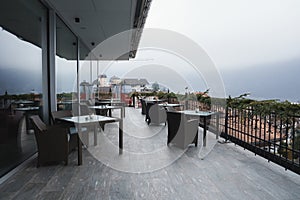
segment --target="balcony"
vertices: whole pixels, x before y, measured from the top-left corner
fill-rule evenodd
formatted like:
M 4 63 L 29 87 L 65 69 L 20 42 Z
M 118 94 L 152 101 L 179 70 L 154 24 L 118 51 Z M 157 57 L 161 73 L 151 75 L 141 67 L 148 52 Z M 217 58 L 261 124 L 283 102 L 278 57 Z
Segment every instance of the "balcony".
M 208 132 L 207 147 L 202 147 L 202 128 L 198 140 L 198 148 L 191 144 L 186 151 L 179 152 L 179 156 L 175 159 L 170 159 L 173 153 L 178 151 L 171 146 L 167 147 L 167 125 L 147 125 L 140 109 L 127 107 L 124 122 L 124 151 L 121 156 L 116 152 L 110 155 L 118 165 L 107 165 L 106 161 L 96 159 L 93 145 L 83 151 L 83 165 L 77 167 L 77 151 L 71 153 L 68 166 L 60 165 L 52 165 L 36 168 L 36 158 L 22 169 L 9 178 L 0 185 L 1 199 L 73 199 L 77 198 L 82 199 L 298 199 L 300 195 L 300 179 L 298 175 L 259 156 L 232 143 L 218 143 L 213 132 Z M 117 147 L 118 137 L 116 133 L 117 123 L 106 124 L 105 131 L 101 135 L 107 138 Z M 145 154 L 137 160 L 130 152 Z M 155 156 L 147 156 L 146 152 L 161 151 Z M 120 116 L 117 110 L 113 112 L 113 116 Z M 101 149 L 101 137 L 98 137 L 99 141 L 98 145 Z M 101 150 L 108 151 L 106 148 Z

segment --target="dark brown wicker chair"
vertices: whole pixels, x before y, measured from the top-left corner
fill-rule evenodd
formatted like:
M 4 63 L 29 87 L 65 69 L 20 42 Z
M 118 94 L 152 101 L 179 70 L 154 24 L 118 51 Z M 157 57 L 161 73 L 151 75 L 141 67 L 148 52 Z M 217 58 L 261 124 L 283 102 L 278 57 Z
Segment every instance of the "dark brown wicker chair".
M 72 117 L 72 111 L 70 110 L 61 110 L 59 111 L 52 111 L 51 113 L 51 117 L 53 124 L 58 125 L 64 126 L 64 127 L 68 129 L 70 137 L 69 144 L 69 151 L 75 150 L 77 148 L 78 140 L 78 135 L 77 137 L 78 131 L 74 125 L 57 119 L 67 117 Z M 86 131 L 86 128 L 82 128 L 85 129 Z
M 167 144 L 172 143 L 182 149 L 185 149 L 189 144 L 194 143 L 196 147 L 198 143 L 198 128 L 199 120 L 197 119 L 192 119 L 188 120 L 184 114 L 179 112 L 168 111 L 167 114 L 168 131 L 168 135 Z
M 64 161 L 66 166 L 68 163 L 69 146 L 68 139 L 68 133 L 67 129 L 62 126 L 58 125 L 48 126 L 42 121 L 38 115 L 34 115 L 30 117 L 30 119 L 34 128 L 34 132 L 37 144 L 38 152 L 38 158 L 37 167 L 45 163 Z

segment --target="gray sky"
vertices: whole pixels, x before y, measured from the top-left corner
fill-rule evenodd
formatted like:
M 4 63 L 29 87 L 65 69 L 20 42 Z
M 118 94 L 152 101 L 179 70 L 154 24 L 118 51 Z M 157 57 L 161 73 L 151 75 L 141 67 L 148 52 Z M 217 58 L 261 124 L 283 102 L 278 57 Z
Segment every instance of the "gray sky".
M 168 29 L 184 35 L 194 41 L 205 50 L 220 72 L 224 81 L 227 95 L 236 96 L 245 92 L 251 92 L 251 97 L 258 98 L 279 98 L 283 100 L 287 99 L 299 102 L 300 97 L 298 93 L 300 86 L 297 75 L 300 74 L 300 26 L 300 0 L 228 0 L 224 1 L 218 0 L 153 0 L 149 11 L 145 28 L 157 28 Z M 8 34 L 4 31 L 0 31 L 0 42 L 1 46 L 0 51 L 0 76 L 1 94 L 5 89 L 17 93 L 21 90 L 16 87 L 22 86 L 23 93 L 34 88 L 37 90 L 41 89 L 39 82 L 41 78 L 38 73 L 34 74 L 27 73 L 30 69 L 41 72 L 41 60 L 36 59 L 42 55 L 39 49 Z M 121 77 L 140 75 L 152 81 L 165 78 L 170 80 L 169 87 L 174 88 L 175 92 L 183 89 L 179 81 L 174 82 L 166 72 L 164 77 L 143 69 L 152 64 L 151 60 L 160 60 L 162 56 L 155 55 L 144 51 L 138 51 L 137 58 L 127 62 L 115 62 L 110 69 L 103 69 L 104 61 L 100 65 L 100 71 L 105 73 L 109 76 L 116 75 Z M 72 90 L 76 67 L 73 62 L 60 59 L 56 61 L 59 67 L 58 92 Z M 183 79 L 194 87 L 194 90 L 205 90 L 205 84 L 187 71 Z M 89 80 L 89 67 L 86 67 L 83 73 L 82 80 Z M 176 64 L 181 67 L 186 65 L 177 60 L 172 66 L 164 66 L 176 68 Z M 96 63 L 93 63 L 93 80 L 96 76 Z M 32 81 L 17 82 L 27 77 Z M 163 63 L 155 63 L 156 68 Z M 141 70 L 135 67 L 141 65 Z M 169 83 L 164 83 L 167 87 Z M 163 56 L 167 58 L 168 54 Z
M 153 28 L 163 28 L 175 31 L 185 35 L 193 40 L 206 50 L 209 55 L 214 61 L 219 69 L 238 68 L 267 63 L 275 63 L 279 61 L 294 59 L 300 57 L 300 0 L 228 0 L 224 1 L 220 0 L 156 0 L 152 2 L 150 11 L 147 18 L 146 27 Z

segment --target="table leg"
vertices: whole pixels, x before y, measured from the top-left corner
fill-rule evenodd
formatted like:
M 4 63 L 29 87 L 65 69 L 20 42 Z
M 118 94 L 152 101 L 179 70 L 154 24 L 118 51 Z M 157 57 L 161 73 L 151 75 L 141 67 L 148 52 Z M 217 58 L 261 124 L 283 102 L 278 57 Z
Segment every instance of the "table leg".
M 112 109 L 109 109 L 109 117 L 112 117 Z
M 204 128 L 203 133 L 203 145 L 205 148 L 206 144 L 206 137 L 207 129 L 207 125 L 206 120 L 207 122 L 206 117 L 205 115 L 204 117 L 204 121 L 203 119 L 204 123 L 204 127 L 203 130 Z
M 77 135 L 78 139 L 77 137 L 78 141 L 78 165 L 82 165 L 82 142 L 79 135 L 81 133 L 78 133 Z
M 94 146 L 98 145 L 97 144 L 97 125 L 95 122 L 94 129 Z
M 123 106 L 121 109 L 121 118 L 124 118 L 125 116 L 125 108 Z
M 123 152 L 123 119 L 121 118 L 119 122 L 119 154 L 122 154 Z
M 220 118 L 219 113 L 217 113 L 216 116 L 216 131 L 217 131 L 216 135 L 216 139 L 220 138 L 219 137 L 219 116 Z

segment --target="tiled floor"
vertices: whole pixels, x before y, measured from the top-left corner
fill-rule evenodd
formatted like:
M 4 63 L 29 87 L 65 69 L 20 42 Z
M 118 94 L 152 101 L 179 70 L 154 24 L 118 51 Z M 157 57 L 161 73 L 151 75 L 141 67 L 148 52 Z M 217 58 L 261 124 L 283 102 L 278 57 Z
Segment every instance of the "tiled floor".
M 232 144 L 221 144 L 216 142 L 213 134 L 209 139 L 207 149 L 201 148 L 201 137 L 199 137 L 200 146 L 196 147 L 192 145 L 184 152 L 172 146 L 168 147 L 166 143 L 167 139 L 167 128 L 163 125 L 147 125 L 138 109 L 127 108 L 124 126 L 124 151 L 121 156 L 113 147 L 118 144 L 117 124 L 107 124 L 104 133 L 100 133 L 98 146 L 92 146 L 83 152 L 83 166 L 77 166 L 77 155 L 75 151 L 71 154 L 68 166 L 61 165 L 47 166 L 36 168 L 36 161 L 31 162 L 25 169 L 18 172 L 0 186 L 0 199 L 173 199 L 275 199 L 300 199 L 300 176 L 284 169 L 257 156 L 252 153 Z M 107 145 L 111 145 L 112 149 L 106 149 Z

